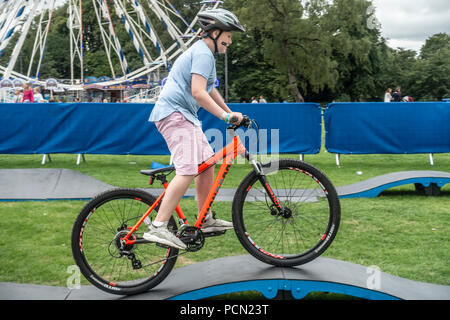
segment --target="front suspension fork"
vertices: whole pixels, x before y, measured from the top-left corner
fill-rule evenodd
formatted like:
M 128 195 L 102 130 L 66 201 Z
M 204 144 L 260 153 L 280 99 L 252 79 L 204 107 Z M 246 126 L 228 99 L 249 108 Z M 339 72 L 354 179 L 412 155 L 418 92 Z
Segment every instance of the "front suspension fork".
M 278 199 L 274 193 L 263 171 L 261 163 L 253 158 L 252 155 L 249 154 L 245 156 L 247 156 L 255 171 L 258 175 L 258 178 L 260 182 L 266 191 L 270 198 L 273 204 L 281 214 L 283 208 L 280 203 Z

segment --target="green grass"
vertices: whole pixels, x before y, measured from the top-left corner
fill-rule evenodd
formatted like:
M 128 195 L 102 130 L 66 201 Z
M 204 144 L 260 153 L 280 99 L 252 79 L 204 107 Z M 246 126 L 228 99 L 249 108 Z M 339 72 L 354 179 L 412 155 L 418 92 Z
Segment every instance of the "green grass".
M 142 169 L 149 169 L 152 161 L 169 165 L 169 156 L 103 155 L 86 155 L 86 162 L 76 165 L 77 155 L 57 154 L 51 155 L 52 161 L 41 166 L 42 155 L 2 155 L 0 157 L 0 169 L 23 168 L 61 168 L 72 169 L 84 173 L 111 185 L 129 187 L 146 187 L 147 179 L 138 172 Z M 341 155 L 341 165 L 336 167 L 334 154 L 330 154 L 322 150 L 318 155 L 305 155 L 305 161 L 318 167 L 331 179 L 336 186 L 345 185 L 365 180 L 379 175 L 397 171 L 421 170 L 450 171 L 450 154 L 435 154 L 433 167 L 429 162 L 428 155 L 421 154 L 409 155 Z M 241 164 L 242 160 L 237 165 L 233 166 L 223 186 L 228 187 L 236 186 L 251 169 L 249 165 Z M 299 155 L 291 155 L 279 155 L 279 158 L 292 158 L 299 159 Z M 363 173 L 357 176 L 358 171 Z
M 361 199 L 341 199 L 342 215 L 340 231 L 325 256 L 368 266 L 376 265 L 384 272 L 413 280 L 446 285 L 450 285 L 449 251 L 450 235 L 450 183 L 443 187 L 441 197 L 429 197 L 415 194 L 413 185 L 397 187 L 385 192 L 379 198 Z M 76 216 L 86 202 L 80 201 L 30 201 L 26 202 L 0 202 L 0 281 L 65 286 L 68 277 L 67 268 L 74 264 L 70 244 L 71 229 Z M 42 155 L 0 155 L 0 169 L 13 168 L 65 168 L 79 171 L 112 185 L 124 187 L 147 187 L 147 178 L 139 174 L 139 169 L 148 169 L 152 160 L 168 164 L 169 157 L 132 156 L 86 155 L 86 162 L 76 165 L 76 155 L 52 154 L 52 162 L 41 165 Z M 307 155 L 305 160 L 321 169 L 338 186 L 350 184 L 390 172 L 414 170 L 450 171 L 450 154 L 438 154 L 434 156 L 434 167 L 429 164 L 428 155 L 341 155 L 341 166 L 336 166 L 334 156 L 323 151 L 317 155 Z M 207 239 L 205 247 L 198 252 L 179 256 L 176 267 L 225 256 L 246 254 L 233 232 L 227 232 L 224 236 Z M 233 166 L 223 187 L 236 187 L 242 179 L 251 169 L 247 164 Z M 214 208 L 222 218 L 231 219 L 231 202 L 216 202 Z M 196 211 L 196 203 L 191 199 L 183 199 L 182 208 L 192 220 Z M 298 158 L 297 154 L 282 156 Z M 362 175 L 357 175 L 356 171 L 363 171 Z

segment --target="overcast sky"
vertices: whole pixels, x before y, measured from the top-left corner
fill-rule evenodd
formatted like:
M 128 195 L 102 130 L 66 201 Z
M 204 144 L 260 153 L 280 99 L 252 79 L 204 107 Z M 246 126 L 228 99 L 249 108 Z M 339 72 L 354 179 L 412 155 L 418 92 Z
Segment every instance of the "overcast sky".
M 421 47 L 425 42 L 426 39 L 436 33 L 444 32 L 450 35 L 450 0 L 372 0 L 375 10 L 375 14 L 378 20 L 381 24 L 383 37 L 388 38 L 388 44 L 394 48 L 400 47 L 414 50 L 418 53 Z M 68 1 L 66 0 L 57 0 L 57 5 Z
M 388 45 L 394 48 L 401 47 L 407 49 L 411 49 L 419 52 L 421 47 L 425 42 L 425 40 L 434 34 L 444 32 L 450 35 L 450 0 L 372 0 L 375 9 L 375 13 L 378 20 L 381 24 L 382 33 L 383 37 L 388 38 Z

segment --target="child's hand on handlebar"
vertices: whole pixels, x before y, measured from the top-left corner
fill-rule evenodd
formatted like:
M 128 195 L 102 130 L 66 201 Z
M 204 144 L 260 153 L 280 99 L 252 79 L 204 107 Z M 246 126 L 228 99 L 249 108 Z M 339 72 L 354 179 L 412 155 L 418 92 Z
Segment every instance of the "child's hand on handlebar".
M 231 124 L 239 125 L 243 119 L 243 117 L 242 113 L 238 112 L 231 112 L 229 118 L 228 123 L 233 123 Z

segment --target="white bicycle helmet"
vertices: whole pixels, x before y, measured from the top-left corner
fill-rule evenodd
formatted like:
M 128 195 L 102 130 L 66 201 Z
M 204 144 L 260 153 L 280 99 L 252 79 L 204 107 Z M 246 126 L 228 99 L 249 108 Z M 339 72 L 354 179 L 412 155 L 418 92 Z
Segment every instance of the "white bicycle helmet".
M 241 25 L 237 17 L 231 12 L 227 10 L 219 8 L 220 9 L 214 9 L 203 11 L 198 14 L 198 22 L 201 28 L 205 31 L 202 36 L 204 38 L 209 37 L 214 41 L 215 49 L 215 54 L 219 53 L 218 52 L 217 40 L 221 35 L 225 31 L 232 31 L 245 32 L 245 28 Z M 220 30 L 220 32 L 215 39 L 210 34 L 211 30 Z
M 201 28 L 206 31 L 217 29 L 224 31 L 236 31 L 245 32 L 245 28 L 241 25 L 237 17 L 231 12 L 227 10 L 219 8 L 220 9 L 214 9 L 208 10 L 198 13 L 198 22 Z

